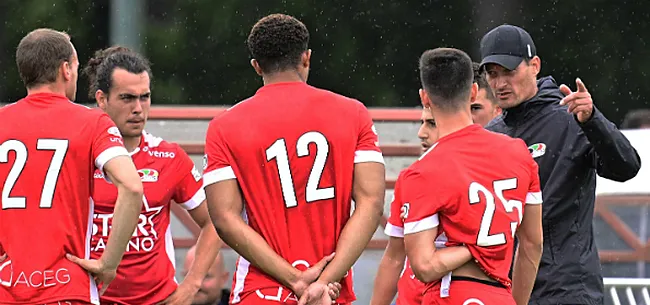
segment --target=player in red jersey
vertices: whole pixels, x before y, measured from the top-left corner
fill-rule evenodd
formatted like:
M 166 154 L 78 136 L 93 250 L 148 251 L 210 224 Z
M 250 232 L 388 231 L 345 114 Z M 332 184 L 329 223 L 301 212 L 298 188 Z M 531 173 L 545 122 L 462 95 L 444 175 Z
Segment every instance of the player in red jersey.
M 477 124 L 472 124 L 470 103 L 476 96 L 478 87 L 472 81 L 472 64 L 469 56 L 460 50 L 444 48 L 426 51 L 419 60 L 422 85 L 421 96 L 423 105 L 430 108 L 438 126 L 440 139 L 417 161 L 404 172 L 400 197 L 405 211 L 404 239 L 407 256 L 417 278 L 427 283 L 423 304 L 516 304 L 527 304 L 533 285 L 542 249 L 541 196 L 537 167 L 523 141 L 487 131 Z M 440 281 L 431 281 L 440 275 L 441 265 L 450 264 L 451 260 L 441 260 L 435 256 L 437 246 L 460 245 L 468 247 L 473 260 L 455 269 Z M 512 286 L 508 275 L 512 259 L 515 233 L 521 242 L 515 262 Z M 465 257 L 458 256 L 453 263 L 462 262 Z
M 178 144 L 165 141 L 144 131 L 151 103 L 150 78 L 152 74 L 148 60 L 127 48 L 117 46 L 97 51 L 89 61 L 84 71 L 89 80 L 90 95 L 117 125 L 123 137 L 125 146 L 137 169 L 144 186 L 144 202 L 137 227 L 128 245 L 123 259 L 117 271 L 118 275 L 112 285 L 101 298 L 101 304 L 190 304 L 194 296 L 198 291 L 207 272 L 222 245 L 211 222 L 206 205 L 202 177 L 191 159 Z M 175 257 L 170 228 L 171 204 L 178 204 L 183 207 L 201 228 L 197 246 L 197 258 L 181 284 L 175 282 Z M 99 257 L 105 249 L 105 238 L 109 235 L 116 195 L 116 189 L 102 179 L 101 172 L 96 172 L 92 197 L 95 203 L 94 225 L 91 246 L 91 257 Z
M 306 83 L 312 51 L 308 49 L 309 32 L 303 24 L 291 16 L 274 14 L 263 18 L 255 24 L 248 38 L 248 46 L 253 58 L 251 62 L 256 72 L 263 77 L 264 85 L 254 96 L 235 105 L 210 123 L 206 140 L 207 165 L 204 174 L 208 204 L 213 222 L 224 241 L 241 255 L 234 278 L 231 302 L 235 304 L 297 304 L 298 300 L 329 304 L 328 283 L 341 282 L 342 287 L 335 303 L 349 303 L 355 300 L 351 269 L 376 230 L 382 213 L 385 183 L 383 159 L 372 120 L 366 107 L 356 100 L 310 86 Z M 333 252 L 337 253 L 319 276 L 324 260 Z M 356 204 L 354 212 L 350 217 L 353 198 Z
M 67 34 L 49 29 L 37 29 L 24 37 L 17 48 L 16 57 L 19 72 L 29 94 L 14 104 L 0 108 L 0 121 L 4 127 L 0 129 L 0 242 L 6 255 L 0 265 L 0 304 L 99 304 L 98 283 L 105 289 L 112 280 L 132 232 L 135 228 L 142 197 L 142 186 L 132 161 L 128 158 L 120 133 L 107 115 L 73 103 L 76 93 L 78 61 L 76 52 Z M 96 168 L 118 188 L 115 220 L 105 253 L 96 260 L 89 260 L 93 203 L 90 198 L 92 175 Z
M 397 293 L 396 305 L 420 305 L 426 285 L 415 277 L 406 257 L 404 246 L 404 220 L 402 216 L 402 204 L 400 200 L 402 173 L 400 173 L 395 186 L 393 200 L 390 207 L 390 215 L 384 231 L 389 237 L 388 244 L 379 266 L 375 281 L 371 305 L 390 305 Z M 438 133 L 431 112 L 428 108 L 422 108 L 422 120 L 418 135 L 421 141 L 422 153 L 426 152 L 438 139 Z M 447 255 L 464 255 L 469 258 L 470 254 L 466 248 L 459 250 L 456 246 L 439 251 L 443 253 L 451 250 Z

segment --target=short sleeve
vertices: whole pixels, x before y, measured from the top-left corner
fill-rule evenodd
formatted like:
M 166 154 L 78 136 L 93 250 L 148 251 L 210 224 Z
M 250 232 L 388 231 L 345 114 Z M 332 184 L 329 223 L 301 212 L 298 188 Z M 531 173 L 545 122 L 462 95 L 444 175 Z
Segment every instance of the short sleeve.
M 181 175 L 180 181 L 176 184 L 176 189 L 173 196 L 173 200 L 187 210 L 192 210 L 199 206 L 206 198 L 205 192 L 203 186 L 203 181 L 201 173 L 196 168 L 190 157 L 182 150 L 178 149 L 176 156 L 178 164 L 179 164 L 177 172 L 180 177 Z
M 404 222 L 401 216 L 403 209 L 403 205 L 401 201 L 401 174 L 397 180 L 395 185 L 393 199 L 390 206 L 390 214 L 384 230 L 384 233 L 389 236 L 394 237 L 403 238 L 404 234 Z
M 408 171 L 403 177 L 401 192 L 401 198 L 405 215 L 404 228 L 404 234 L 411 234 L 432 229 L 439 225 L 438 213 L 444 210 L 446 203 L 446 195 L 442 192 L 432 191 L 435 181 L 432 177 L 426 177 L 424 174 L 417 171 Z M 443 189 L 442 187 L 435 189 Z
M 369 112 L 365 106 L 359 102 L 359 129 L 358 127 L 359 133 L 355 154 L 354 163 L 376 162 L 384 164 L 384 161 L 382 153 L 379 147 L 377 132 Z
M 92 146 L 91 148 L 92 154 L 96 168 L 103 172 L 104 165 L 113 158 L 120 156 L 128 156 L 128 152 L 124 146 L 122 137 L 118 129 L 108 115 L 102 114 L 99 118 L 96 129 L 93 131 L 92 138 Z M 108 175 L 104 174 L 105 179 L 109 182 Z
M 538 164 L 534 161 L 532 157 L 530 157 L 530 183 L 526 197 L 526 204 L 537 205 L 543 202 L 541 189 L 538 168 L 539 170 Z
M 222 181 L 236 178 L 235 174 L 230 162 L 231 158 L 230 153 L 228 149 L 219 126 L 219 120 L 216 118 L 210 122 L 206 136 L 206 140 L 204 160 L 204 169 L 203 174 L 204 186 L 206 186 Z

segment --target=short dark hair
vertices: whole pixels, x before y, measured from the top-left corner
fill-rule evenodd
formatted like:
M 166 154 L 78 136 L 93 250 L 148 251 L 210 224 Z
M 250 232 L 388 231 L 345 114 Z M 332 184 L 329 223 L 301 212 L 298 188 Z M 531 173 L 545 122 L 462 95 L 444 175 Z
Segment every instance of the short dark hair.
M 97 89 L 109 94 L 113 83 L 112 76 L 115 69 L 120 68 L 132 73 L 137 74 L 147 72 L 150 78 L 153 78 L 149 61 L 143 56 L 126 47 L 120 46 L 113 46 L 108 48 L 96 51 L 94 55 L 88 62 L 83 71 L 89 81 L 89 98 L 94 100 Z
M 488 99 L 494 104 L 497 104 L 497 100 L 495 95 L 493 91 L 489 85 L 485 76 L 485 71 L 484 69 L 480 69 L 480 64 L 476 62 L 473 62 L 474 78 L 474 83 L 478 84 L 479 89 L 483 89 L 486 90 L 486 94 Z
M 473 74 L 472 61 L 466 53 L 460 50 L 451 48 L 439 48 L 425 51 L 421 56 L 419 66 L 422 85 L 434 105 L 442 110 L 453 111 L 460 109 L 469 99 L 473 82 Z
M 638 109 L 627 112 L 621 126 L 622 129 L 638 129 L 646 125 L 650 125 L 650 109 Z
M 310 36 L 309 32 L 304 24 L 294 17 L 282 14 L 271 14 L 259 20 L 253 27 L 248 37 L 247 42 L 248 48 L 253 58 L 259 63 L 260 67 L 264 73 L 272 73 L 279 72 L 296 68 L 300 62 L 301 55 L 307 50 Z
M 27 34 L 20 42 L 16 51 L 16 61 L 21 79 L 27 88 L 32 88 L 36 86 L 55 82 L 58 74 L 58 69 L 63 62 L 71 62 L 74 52 L 69 35 L 64 32 L 46 28 L 39 28 Z

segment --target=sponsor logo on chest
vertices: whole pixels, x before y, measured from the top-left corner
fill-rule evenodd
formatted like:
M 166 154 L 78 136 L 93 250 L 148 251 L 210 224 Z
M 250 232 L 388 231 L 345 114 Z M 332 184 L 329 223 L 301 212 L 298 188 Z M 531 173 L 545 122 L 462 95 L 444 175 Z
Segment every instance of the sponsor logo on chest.
M 171 159 L 175 158 L 175 154 L 174 152 L 166 151 L 161 151 L 149 149 L 148 147 L 144 147 L 143 150 L 143 151 L 148 153 L 149 155 L 150 156 L 158 158 L 164 158 Z

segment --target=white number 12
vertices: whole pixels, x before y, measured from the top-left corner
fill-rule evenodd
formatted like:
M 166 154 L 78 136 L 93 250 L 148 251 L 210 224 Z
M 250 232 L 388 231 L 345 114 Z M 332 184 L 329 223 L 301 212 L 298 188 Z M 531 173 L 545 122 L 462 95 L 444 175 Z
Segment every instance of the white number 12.
M 307 203 L 315 201 L 334 198 L 334 187 L 331 187 L 319 189 L 318 187 L 326 162 L 329 152 L 329 145 L 327 140 L 324 135 L 318 132 L 311 131 L 304 134 L 299 138 L 296 144 L 297 154 L 298 157 L 304 157 L 309 155 L 309 144 L 313 142 L 316 146 L 316 156 L 307 182 L 305 194 Z M 289 208 L 297 206 L 297 199 L 291 171 L 290 168 L 286 143 L 285 139 L 277 139 L 266 151 L 267 162 L 276 159 L 285 206 Z

